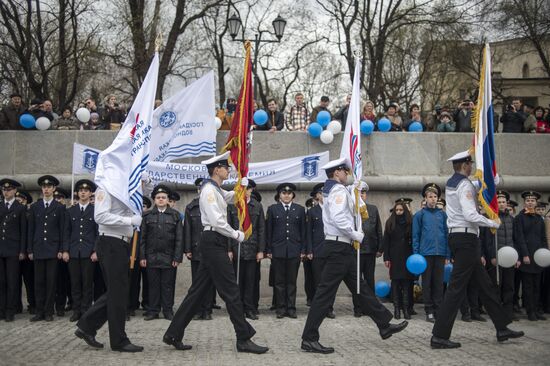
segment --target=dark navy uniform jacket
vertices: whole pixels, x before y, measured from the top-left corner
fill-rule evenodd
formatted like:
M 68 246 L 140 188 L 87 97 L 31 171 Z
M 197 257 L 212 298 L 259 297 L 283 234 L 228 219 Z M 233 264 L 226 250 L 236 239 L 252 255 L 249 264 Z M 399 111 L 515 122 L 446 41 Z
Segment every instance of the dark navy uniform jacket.
M 307 249 L 306 236 L 306 221 L 305 208 L 295 203 L 292 203 L 287 214 L 282 203 L 277 203 L 269 207 L 267 211 L 267 221 L 266 225 L 267 241 L 267 245 L 266 252 L 276 258 L 295 258 L 300 256 L 300 254 L 306 254 Z
M 186 207 L 184 217 L 183 232 L 184 230 L 184 253 L 192 253 L 192 261 L 201 261 L 201 255 L 199 249 L 199 243 L 203 229 L 199 204 L 199 198 L 194 198 Z
M 98 226 L 94 220 L 94 206 L 89 203 L 82 214 L 80 204 L 77 203 L 65 211 L 64 233 L 63 246 L 63 251 L 69 252 L 70 258 L 89 258 L 94 250 L 94 246 L 98 235 Z
M 314 257 L 322 257 L 322 252 L 323 244 L 325 240 L 324 227 L 322 217 L 322 207 L 318 204 L 308 210 L 307 215 L 307 253 L 313 253 Z
M 46 210 L 44 202 L 41 198 L 31 206 L 29 210 L 28 223 L 28 242 L 27 253 L 32 254 L 34 259 L 52 259 L 57 258 L 57 253 L 63 250 L 62 242 L 65 217 L 65 206 L 61 204 L 54 199 Z
M 4 202 L 0 203 L 0 257 L 10 257 L 17 256 L 21 253 L 25 253 L 26 249 L 27 233 L 27 220 L 26 207 L 21 204 L 15 199 L 9 210 Z

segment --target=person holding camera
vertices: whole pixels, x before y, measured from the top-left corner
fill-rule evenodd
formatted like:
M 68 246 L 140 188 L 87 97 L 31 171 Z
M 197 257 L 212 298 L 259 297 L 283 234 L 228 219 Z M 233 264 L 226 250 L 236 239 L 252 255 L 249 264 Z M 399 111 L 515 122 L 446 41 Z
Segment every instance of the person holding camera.
M 519 100 L 514 100 L 513 103 L 506 106 L 506 110 L 500 121 L 503 126 L 502 131 L 504 133 L 519 133 L 523 132 L 523 128 L 526 117 L 521 108 L 519 110 L 515 105 L 521 105 Z
M 125 112 L 123 108 L 121 108 L 117 102 L 115 95 L 110 95 L 106 100 L 103 118 L 103 123 L 106 129 L 115 130 L 119 130 L 122 124 L 125 120 Z
M 465 100 L 457 106 L 458 107 L 453 116 L 453 118 L 456 124 L 455 132 L 473 132 L 471 124 L 472 112 L 473 107 L 474 109 L 474 103 L 469 100 Z

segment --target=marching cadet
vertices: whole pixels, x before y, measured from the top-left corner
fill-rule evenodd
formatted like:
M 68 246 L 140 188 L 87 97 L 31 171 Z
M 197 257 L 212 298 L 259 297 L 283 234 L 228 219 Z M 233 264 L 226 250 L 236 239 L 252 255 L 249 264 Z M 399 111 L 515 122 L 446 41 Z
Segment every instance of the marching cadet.
M 538 201 L 537 202 L 537 206 L 536 204 L 535 210 L 537 214 L 538 215 L 544 218 L 545 216 L 547 204 L 546 202 Z
M 161 308 L 165 319 L 172 320 L 173 316 L 174 284 L 175 270 L 182 261 L 183 257 L 183 229 L 179 212 L 168 205 L 168 200 L 171 190 L 164 185 L 157 185 L 153 190 L 151 196 L 155 203 L 153 209 L 146 213 L 142 222 L 141 229 L 140 252 L 140 266 L 146 268 L 149 287 L 149 299 L 147 313 L 144 320 L 158 319 Z
M 455 155 L 447 160 L 452 162 L 455 174 L 447 181 L 446 187 L 447 211 L 448 242 L 454 259 L 454 266 L 444 299 L 438 312 L 432 332 L 431 347 L 437 349 L 458 348 L 462 344 L 449 340 L 457 312 L 466 294 L 466 289 L 471 279 L 479 285 L 479 295 L 496 329 L 497 342 L 502 342 L 512 338 L 522 337 L 525 333 L 511 330 L 507 326 L 512 321 L 502 306 L 498 293 L 481 261 L 481 250 L 479 236 L 479 226 L 485 226 L 496 228 L 500 227 L 500 222 L 485 217 L 478 212 L 477 201 L 477 190 L 468 178 L 472 172 L 473 161 L 468 151 L 464 151 Z
M 27 250 L 29 258 L 34 261 L 36 309 L 36 315 L 30 319 L 32 322 L 41 320 L 52 321 L 53 317 L 58 265 L 58 260 L 62 259 L 62 244 L 65 213 L 65 206 L 56 201 L 53 196 L 55 189 L 59 184 L 58 179 L 50 175 L 46 175 L 38 178 L 38 185 L 41 186 L 43 198 L 34 203 L 29 210 L 28 227 L 28 246 Z
M 274 266 L 274 286 L 277 310 L 276 310 L 277 318 L 289 317 L 296 318 L 296 301 L 297 277 L 301 259 L 305 257 L 307 253 L 305 208 L 294 202 L 296 186 L 291 183 L 283 183 L 278 186 L 279 202 L 269 207 L 267 211 L 267 221 L 266 225 L 267 241 L 266 251 Z
M 173 346 L 179 350 L 186 350 L 192 347 L 181 342 L 186 328 L 192 319 L 202 300 L 207 296 L 213 283 L 224 301 L 237 337 L 236 351 L 260 354 L 267 352 L 268 348 L 257 345 L 251 340 L 255 332 L 252 326 L 246 321 L 240 296 L 240 291 L 236 281 L 233 266 L 231 262 L 232 256 L 228 239 L 232 239 L 242 242 L 244 238 L 244 232 L 232 229 L 227 220 L 227 202 L 232 202 L 235 193 L 223 190 L 219 187 L 229 177 L 229 152 L 201 162 L 207 167 L 210 178 L 203 181 L 200 190 L 199 204 L 203 229 L 200 241 L 200 248 L 202 259 L 194 281 L 186 296 L 175 315 L 163 338 L 163 342 Z M 240 184 L 247 185 L 246 178 Z
M 20 297 L 18 289 L 19 285 L 20 261 L 25 258 L 27 231 L 27 226 L 26 207 L 16 200 L 16 189 L 21 186 L 19 182 L 11 179 L 1 179 L 0 185 L 4 199 L 0 206 L 0 223 L 1 227 L 0 244 L 0 319 L 5 319 L 6 323 L 14 320 L 18 301 Z
M 34 263 L 29 259 L 25 248 L 24 257 L 19 263 L 20 265 L 20 276 L 18 280 L 19 286 L 18 284 L 17 313 L 21 313 L 23 309 L 22 302 L 22 289 L 23 283 L 25 287 L 29 314 L 34 315 L 36 307 L 34 284 Z M 28 211 L 29 207 L 33 202 L 33 198 L 27 191 L 17 190 L 16 195 L 16 199 L 25 209 L 25 215 L 28 222 Z M 27 239 L 28 233 L 25 233 Z M 25 243 L 26 248 L 27 243 Z
M 58 260 L 57 281 L 56 285 L 55 308 L 57 316 L 61 317 L 65 315 L 65 310 L 71 310 L 72 306 L 71 285 L 70 281 L 68 264 L 64 259 Z M 56 187 L 53 195 L 55 200 L 66 207 L 67 201 L 71 196 L 68 191 L 60 187 Z
M 232 241 L 233 260 L 235 269 L 235 273 L 237 273 L 237 264 L 239 268 L 238 275 L 241 299 L 244 305 L 245 317 L 254 320 L 258 319 L 258 310 L 255 304 L 254 296 L 255 286 L 258 281 L 257 274 L 257 265 L 263 258 L 265 247 L 265 218 L 262 204 L 252 197 L 252 192 L 256 186 L 256 182 L 249 178 L 246 193 L 249 214 L 252 227 L 252 232 L 251 236 L 240 244 L 240 263 L 239 258 L 238 242 Z M 235 230 L 239 229 L 238 211 L 235 205 L 228 205 L 228 221 Z
M 308 249 L 307 251 L 312 254 L 312 263 L 314 287 L 316 290 L 320 282 L 322 273 L 326 262 L 326 257 L 323 250 L 323 245 L 325 241 L 322 212 L 323 200 L 322 190 L 325 183 L 320 183 L 315 185 L 310 195 L 315 202 L 314 206 L 307 211 L 307 226 L 306 233 Z M 326 316 L 326 317 L 334 320 L 335 316 L 332 303 Z
M 94 253 L 94 247 L 98 233 L 98 228 L 94 218 L 94 207 L 90 202 L 91 194 L 96 190 L 96 186 L 91 180 L 83 179 L 76 182 L 74 189 L 78 195 L 78 203 L 67 209 L 65 213 L 65 224 L 63 246 L 63 260 L 68 263 L 71 287 L 72 303 L 72 314 L 69 321 L 73 322 L 78 321 L 80 317 L 92 306 L 93 292 L 94 262 L 91 260 Z
M 350 292 L 356 292 L 356 280 L 358 275 L 356 267 L 356 251 L 353 243 L 361 243 L 364 237 L 361 228 L 355 230 L 354 204 L 351 194 L 344 185 L 348 179 L 348 175 L 351 169 L 345 158 L 331 161 L 323 167 L 328 178 L 323 187 L 323 220 L 325 237 L 324 250 L 327 259 L 320 282 L 315 294 L 302 335 L 302 341 L 301 348 L 308 352 L 327 354 L 335 352 L 332 347 L 324 347 L 319 342 L 319 328 L 335 298 L 340 282 L 344 281 Z M 377 325 L 382 339 L 386 339 L 401 331 L 408 325 L 407 320 L 397 324 L 389 324 L 392 317 L 391 313 L 378 301 L 370 287 L 361 278 L 360 283 L 360 292 L 358 299 L 362 310 L 371 317 Z
M 199 205 L 199 197 L 195 197 L 186 207 L 184 217 L 184 251 L 186 256 L 191 262 L 192 282 L 195 282 L 197 278 L 197 274 L 202 258 L 200 247 L 200 240 L 203 229 L 201 218 L 201 211 Z M 204 298 L 194 319 L 212 320 L 212 300 L 215 293 L 215 287 L 212 285 Z M 197 188 L 200 196 L 200 187 L 204 178 L 197 178 L 194 183 Z
M 539 308 L 540 288 L 542 268 L 535 263 L 534 258 L 534 253 L 541 248 L 547 248 L 546 234 L 544 221 L 542 217 L 536 214 L 535 209 L 537 202 L 542 196 L 537 192 L 531 191 L 526 191 L 521 195 L 524 200 L 524 208 L 514 219 L 514 235 L 516 247 L 518 250 L 521 262 L 519 269 L 521 271 L 523 298 L 529 321 L 546 320 Z

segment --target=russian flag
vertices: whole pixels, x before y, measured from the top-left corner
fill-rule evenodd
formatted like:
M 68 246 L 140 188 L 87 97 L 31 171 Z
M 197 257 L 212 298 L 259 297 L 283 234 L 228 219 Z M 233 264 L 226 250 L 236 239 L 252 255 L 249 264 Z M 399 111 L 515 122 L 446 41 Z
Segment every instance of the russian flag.
M 497 170 L 494 147 L 494 128 L 492 99 L 491 78 L 491 58 L 489 44 L 486 44 L 484 49 L 477 104 L 473 121 L 475 129 L 474 144 L 476 167 L 477 167 L 475 175 L 480 182 L 479 201 L 484 208 L 489 218 L 493 219 L 498 218 L 498 207 L 496 193 L 496 185 L 499 181 Z

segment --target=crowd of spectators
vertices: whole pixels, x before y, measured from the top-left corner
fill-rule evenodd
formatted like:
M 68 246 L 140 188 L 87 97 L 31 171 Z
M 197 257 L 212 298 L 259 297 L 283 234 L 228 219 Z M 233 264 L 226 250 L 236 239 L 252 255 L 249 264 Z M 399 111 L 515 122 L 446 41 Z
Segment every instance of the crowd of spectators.
M 19 119 L 22 114 L 29 113 L 36 119 L 44 116 L 50 120 L 52 130 L 119 130 L 126 117 L 128 108 L 118 103 L 116 96 L 108 95 L 100 106 L 93 97 L 87 98 L 74 109 L 70 105 L 55 110 L 51 100 L 33 99 L 27 106 L 19 93 L 14 93 L 7 104 L 0 111 L 0 130 L 22 130 Z M 417 122 L 421 124 L 423 131 L 444 132 L 473 132 L 472 121 L 475 104 L 470 100 L 464 100 L 454 107 L 436 105 L 433 112 L 424 112 L 419 104 L 413 104 L 407 109 L 403 109 L 398 103 L 390 102 L 385 108 L 377 107 L 371 100 L 362 102 L 360 120 L 369 120 L 374 123 L 376 132 L 378 120 L 385 118 L 391 122 L 391 131 L 408 131 L 412 123 Z M 331 120 L 339 121 L 344 131 L 351 97 L 347 94 L 342 104 L 331 111 L 329 96 L 322 96 L 318 104 L 310 110 L 306 104 L 303 92 L 294 95 L 294 103 L 288 106 L 285 111 L 280 111 L 276 99 L 269 99 L 264 109 L 269 117 L 267 123 L 261 126 L 255 126 L 256 130 L 274 131 L 306 131 L 309 124 L 316 121 L 319 112 L 326 111 L 331 115 Z M 501 116 L 495 112 L 494 117 L 495 132 L 532 133 L 550 133 L 550 123 L 549 108 L 522 103 L 521 98 L 514 98 L 511 104 L 506 105 Z M 237 103 L 236 98 L 228 98 L 216 112 L 222 123 L 221 130 L 230 130 Z M 90 120 L 84 124 L 74 116 L 77 108 L 86 108 L 90 113 Z M 158 107 L 163 101 L 157 100 L 154 107 Z M 255 109 L 261 109 L 259 105 L 255 103 Z

